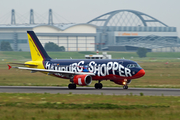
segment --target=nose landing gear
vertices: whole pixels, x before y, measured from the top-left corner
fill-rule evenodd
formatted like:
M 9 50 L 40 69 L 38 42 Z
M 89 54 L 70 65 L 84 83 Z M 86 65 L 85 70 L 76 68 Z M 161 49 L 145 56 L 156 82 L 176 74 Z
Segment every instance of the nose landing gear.
M 123 83 L 124 87 L 123 85 L 123 89 L 128 89 L 128 85 L 127 80 L 126 78 Z
M 128 87 L 129 86 L 125 85 L 124 84 L 123 89 L 128 89 Z

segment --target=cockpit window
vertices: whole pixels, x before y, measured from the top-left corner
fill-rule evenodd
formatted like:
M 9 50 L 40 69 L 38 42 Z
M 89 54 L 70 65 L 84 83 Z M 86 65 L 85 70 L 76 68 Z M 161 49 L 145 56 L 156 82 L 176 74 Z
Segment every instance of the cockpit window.
M 141 67 L 137 64 L 129 64 L 125 67 L 130 68 L 139 68 Z

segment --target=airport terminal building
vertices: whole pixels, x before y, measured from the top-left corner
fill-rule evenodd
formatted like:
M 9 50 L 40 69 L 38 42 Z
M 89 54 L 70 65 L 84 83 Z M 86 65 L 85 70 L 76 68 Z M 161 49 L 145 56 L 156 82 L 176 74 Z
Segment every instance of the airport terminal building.
M 18 51 L 20 50 L 25 51 L 29 51 L 29 48 L 26 31 L 29 30 L 33 30 L 37 35 L 43 45 L 49 42 L 53 42 L 60 46 L 64 46 L 66 51 L 97 51 L 95 50 L 104 51 L 136 51 L 139 47 L 143 47 L 148 49 L 148 51 L 157 52 L 180 52 L 180 43 L 176 27 L 170 27 L 164 23 L 144 13 L 138 11 L 130 10 L 116 10 L 99 16 L 93 19 L 86 23 L 76 24 L 61 24 L 63 23 L 55 24 L 51 23 L 45 24 L 35 24 L 30 22 L 30 24 L 18 24 L 0 25 L 0 41 L 9 41 L 14 51 Z

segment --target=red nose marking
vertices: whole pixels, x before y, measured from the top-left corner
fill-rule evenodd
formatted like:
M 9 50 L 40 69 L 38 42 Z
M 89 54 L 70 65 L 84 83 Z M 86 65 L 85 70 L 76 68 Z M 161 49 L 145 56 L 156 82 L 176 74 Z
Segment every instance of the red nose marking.
M 141 69 L 136 75 L 136 76 L 141 77 L 145 75 L 145 73 L 144 69 Z

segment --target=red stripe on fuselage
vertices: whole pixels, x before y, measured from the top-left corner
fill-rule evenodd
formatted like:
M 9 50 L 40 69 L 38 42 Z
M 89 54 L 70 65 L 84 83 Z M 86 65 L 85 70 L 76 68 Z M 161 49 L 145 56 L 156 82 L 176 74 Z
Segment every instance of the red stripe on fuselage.
M 92 76 L 92 80 L 119 80 L 130 79 L 134 79 L 139 78 L 145 75 L 145 72 L 142 68 L 139 72 L 134 75 L 129 77 L 125 77 L 117 75 L 110 74 L 110 75 L 103 76 L 99 76 L 95 75 L 97 76 Z M 54 76 L 66 79 L 70 79 L 69 78 L 63 77 L 56 75 Z

